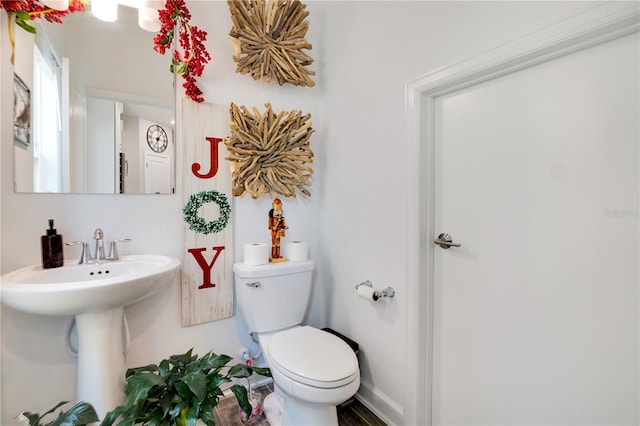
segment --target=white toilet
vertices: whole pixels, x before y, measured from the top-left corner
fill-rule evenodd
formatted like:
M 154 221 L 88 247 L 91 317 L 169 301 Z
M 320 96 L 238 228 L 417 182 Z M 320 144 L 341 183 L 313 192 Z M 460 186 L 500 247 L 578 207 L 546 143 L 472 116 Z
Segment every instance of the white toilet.
M 358 362 L 355 354 L 348 344 L 333 334 L 308 326 L 301 326 L 311 295 L 312 274 L 314 265 L 309 259 L 254 266 L 234 263 L 235 282 L 238 307 L 251 332 L 257 336 L 266 362 L 273 376 L 275 391 L 266 398 L 264 404 L 265 413 L 271 425 L 322 426 L 338 425 L 336 406 L 352 397 L 359 388 L 360 378 Z

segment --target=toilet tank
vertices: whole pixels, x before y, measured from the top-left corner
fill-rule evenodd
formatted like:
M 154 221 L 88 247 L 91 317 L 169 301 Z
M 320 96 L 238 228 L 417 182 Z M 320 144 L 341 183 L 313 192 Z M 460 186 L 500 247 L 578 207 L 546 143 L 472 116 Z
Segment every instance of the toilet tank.
M 238 263 L 233 265 L 237 301 L 237 305 L 251 332 L 266 332 L 280 330 L 300 324 L 304 317 L 310 300 L 313 268 L 313 261 L 309 260 L 302 261 L 289 261 L 255 266 Z

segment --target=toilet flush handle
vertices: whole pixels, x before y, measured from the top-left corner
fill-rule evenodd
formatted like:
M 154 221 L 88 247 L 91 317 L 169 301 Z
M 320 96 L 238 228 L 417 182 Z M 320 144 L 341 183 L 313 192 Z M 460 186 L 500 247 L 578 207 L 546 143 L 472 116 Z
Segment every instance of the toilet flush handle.
M 261 283 L 258 281 L 254 282 L 246 282 L 245 284 L 250 287 L 257 288 L 261 287 Z

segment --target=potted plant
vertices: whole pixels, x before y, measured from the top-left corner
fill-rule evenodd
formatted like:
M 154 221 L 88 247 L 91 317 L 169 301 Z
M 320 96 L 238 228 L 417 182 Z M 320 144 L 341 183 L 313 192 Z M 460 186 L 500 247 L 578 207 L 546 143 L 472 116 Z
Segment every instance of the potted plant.
M 120 406 L 106 414 L 101 426 L 142 424 L 188 426 L 195 425 L 198 418 L 208 426 L 215 426 L 213 410 L 223 395 L 221 385 L 231 382 L 233 378 L 248 378 L 254 373 L 271 377 L 270 369 L 241 364 L 226 367 L 232 358 L 226 355 L 217 355 L 211 351 L 200 358 L 190 350 L 184 354 L 172 356 L 162 361 L 159 365 L 151 364 L 143 367 L 128 369 L 126 373 L 126 384 L 125 391 L 127 399 L 126 405 Z M 233 384 L 230 388 L 248 419 L 252 411 L 246 388 L 238 384 Z
M 247 379 L 248 384 L 247 389 L 248 401 L 252 408 L 249 414 L 241 407 L 239 410 L 242 423 L 249 426 L 255 425 L 259 422 L 263 412 L 262 401 L 262 395 L 256 389 L 252 389 L 251 378 L 250 375 Z M 252 363 L 252 359 L 248 359 L 245 364 L 251 367 Z
M 98 421 L 98 417 L 93 407 L 89 404 L 84 402 L 80 402 L 74 405 L 70 410 L 65 412 L 61 410 L 58 416 L 54 421 L 47 423 L 42 423 L 45 416 L 49 415 L 62 406 L 68 403 L 68 401 L 64 401 L 59 403 L 54 407 L 40 416 L 38 413 L 24 412 L 18 416 L 18 421 L 23 424 L 33 426 L 84 426 L 90 423 Z

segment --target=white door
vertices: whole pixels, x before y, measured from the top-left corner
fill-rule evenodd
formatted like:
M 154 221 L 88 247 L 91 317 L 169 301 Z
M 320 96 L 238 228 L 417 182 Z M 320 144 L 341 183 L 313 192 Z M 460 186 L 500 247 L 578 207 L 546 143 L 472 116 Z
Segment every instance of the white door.
M 170 157 L 146 153 L 145 154 L 145 175 L 144 177 L 145 193 L 149 194 L 167 194 L 172 193 L 170 167 Z
M 434 425 L 480 425 L 639 424 L 639 191 L 639 45 L 636 33 L 436 98 L 434 234 L 446 232 L 462 247 L 435 250 L 432 411 Z

